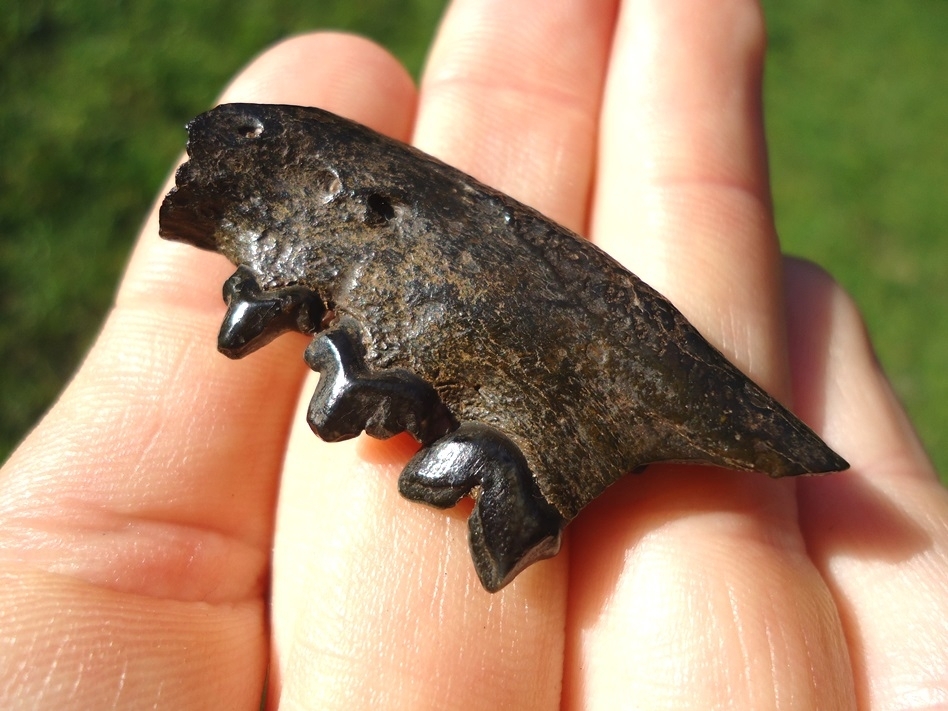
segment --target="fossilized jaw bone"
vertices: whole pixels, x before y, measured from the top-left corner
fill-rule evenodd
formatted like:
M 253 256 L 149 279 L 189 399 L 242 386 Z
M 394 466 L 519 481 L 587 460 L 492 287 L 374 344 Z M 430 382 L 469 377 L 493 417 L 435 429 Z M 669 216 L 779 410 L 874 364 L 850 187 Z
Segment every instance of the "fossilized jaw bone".
M 318 108 L 224 104 L 190 123 L 189 158 L 161 209 L 161 235 L 220 251 L 239 267 L 229 282 L 228 312 L 221 335 L 223 351 L 237 358 L 288 329 L 315 335 L 306 362 L 323 374 L 308 417 L 319 436 L 335 440 L 366 431 L 378 437 L 409 430 L 424 446 L 403 474 L 400 489 L 410 498 L 442 507 L 473 491 L 479 496 L 470 524 L 473 559 L 485 588 L 498 590 L 528 564 L 557 552 L 560 528 L 623 474 L 655 461 L 695 461 L 782 476 L 842 470 L 848 466 L 804 424 L 731 364 L 665 299 L 599 249 L 531 209 L 428 156 Z

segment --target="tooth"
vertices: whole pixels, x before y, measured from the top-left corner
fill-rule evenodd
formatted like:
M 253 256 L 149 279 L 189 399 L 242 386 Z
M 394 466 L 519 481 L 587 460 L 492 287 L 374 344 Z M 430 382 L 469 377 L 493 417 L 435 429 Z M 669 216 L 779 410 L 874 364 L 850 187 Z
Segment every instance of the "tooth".
M 254 275 L 248 268 L 240 266 L 224 285 L 224 299 L 228 306 L 218 337 L 218 349 L 228 357 L 239 358 L 249 354 L 268 343 L 281 334 L 291 330 L 312 332 L 308 324 L 318 324 L 325 309 L 312 291 L 300 286 L 293 286 L 265 291 L 261 289 Z

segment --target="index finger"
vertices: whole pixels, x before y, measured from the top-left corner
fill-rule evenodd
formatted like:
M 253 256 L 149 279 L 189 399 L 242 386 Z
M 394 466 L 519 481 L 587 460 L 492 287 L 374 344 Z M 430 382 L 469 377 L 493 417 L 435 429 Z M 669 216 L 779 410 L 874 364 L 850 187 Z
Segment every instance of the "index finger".
M 286 437 L 304 368 L 299 357 L 300 339 L 280 341 L 244 362 L 232 363 L 215 351 L 215 336 L 224 310 L 219 287 L 232 268 L 221 257 L 159 239 L 154 211 L 146 224 L 113 309 L 85 363 L 57 404 L 8 462 L 0 479 L 0 562 L 6 583 L 0 592 L 4 659 L 0 689 L 19 698 L 42 698 L 47 705 L 148 707 L 177 700 L 198 707 L 257 708 L 266 672 L 268 641 L 266 596 L 275 500 Z M 407 76 L 389 57 L 365 41 L 327 36 L 284 44 L 250 67 L 226 94 L 231 99 L 320 103 L 392 133 L 404 135 L 412 119 L 413 89 Z

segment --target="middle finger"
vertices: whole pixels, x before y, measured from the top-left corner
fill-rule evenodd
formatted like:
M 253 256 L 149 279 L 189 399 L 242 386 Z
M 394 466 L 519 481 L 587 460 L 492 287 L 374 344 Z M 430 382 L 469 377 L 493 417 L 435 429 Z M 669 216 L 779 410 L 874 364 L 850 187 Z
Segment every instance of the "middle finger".
M 319 497 L 306 504 L 313 527 L 338 540 L 344 528 L 347 548 L 343 559 L 328 546 L 313 546 L 311 565 L 332 569 L 332 575 L 320 575 L 306 595 L 321 602 L 296 623 L 317 641 L 322 657 L 311 662 L 334 672 L 321 678 L 319 699 L 362 700 L 384 708 L 544 709 L 559 704 L 565 606 L 565 555 L 531 568 L 494 596 L 481 589 L 469 557 L 466 522 L 461 511 L 442 512 L 398 500 L 394 474 L 410 455 L 387 445 L 345 447 L 334 444 L 332 465 L 346 475 L 328 478 Z M 601 83 L 611 29 L 612 1 L 564 0 L 456 0 L 444 19 L 423 80 L 414 141 L 419 147 L 575 227 L 583 225 L 590 186 Z

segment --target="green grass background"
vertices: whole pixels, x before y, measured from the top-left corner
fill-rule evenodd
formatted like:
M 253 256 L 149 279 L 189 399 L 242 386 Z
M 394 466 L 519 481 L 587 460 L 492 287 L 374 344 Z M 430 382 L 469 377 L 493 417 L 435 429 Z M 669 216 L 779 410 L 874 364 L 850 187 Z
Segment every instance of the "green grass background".
M 57 395 L 95 336 L 146 210 L 184 143 L 184 121 L 207 107 L 229 77 L 259 51 L 285 35 L 318 28 L 346 29 L 370 36 L 391 49 L 417 77 L 444 0 L 245 0 L 241 3 L 140 0 L 16 0 L 0 14 L 0 462 Z M 864 311 L 881 359 L 942 472 L 948 471 L 948 106 L 948 1 L 902 0 L 895 2 L 800 0 L 793 3 L 764 0 L 770 36 L 765 98 L 778 225 L 787 251 L 822 263 L 852 292 Z

